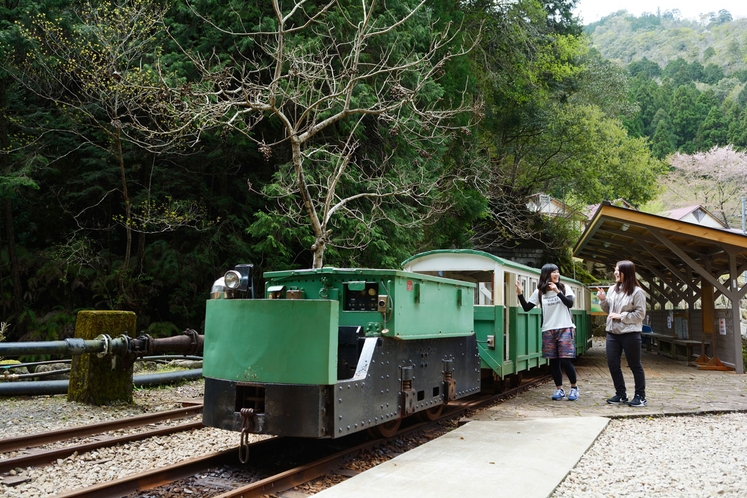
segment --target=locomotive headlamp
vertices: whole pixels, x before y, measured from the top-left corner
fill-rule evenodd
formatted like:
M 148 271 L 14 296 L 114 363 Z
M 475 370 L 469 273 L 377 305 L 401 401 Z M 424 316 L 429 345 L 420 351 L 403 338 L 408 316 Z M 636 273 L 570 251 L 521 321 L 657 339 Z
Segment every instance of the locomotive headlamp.
M 229 289 L 240 291 L 250 291 L 250 298 L 253 298 L 253 290 L 252 273 L 253 265 L 249 264 L 241 264 L 236 266 L 234 270 L 230 270 L 225 274 L 224 279 L 225 286 Z
M 238 272 L 234 270 L 230 270 L 225 274 L 224 279 L 226 287 L 233 290 L 238 290 L 241 285 L 241 276 Z

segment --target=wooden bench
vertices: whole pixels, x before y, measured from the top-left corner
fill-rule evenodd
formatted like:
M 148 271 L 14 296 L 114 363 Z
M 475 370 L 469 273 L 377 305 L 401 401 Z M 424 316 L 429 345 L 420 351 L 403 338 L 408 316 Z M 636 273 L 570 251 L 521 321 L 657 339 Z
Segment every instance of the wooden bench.
M 647 333 L 641 335 L 646 338 L 646 350 L 649 351 L 653 350 L 657 353 L 674 359 L 683 360 L 689 363 L 693 357 L 697 357 L 700 355 L 695 355 L 693 349 L 697 346 L 700 354 L 707 354 L 709 345 L 709 342 L 703 342 L 695 340 L 680 339 L 675 336 L 655 333 Z

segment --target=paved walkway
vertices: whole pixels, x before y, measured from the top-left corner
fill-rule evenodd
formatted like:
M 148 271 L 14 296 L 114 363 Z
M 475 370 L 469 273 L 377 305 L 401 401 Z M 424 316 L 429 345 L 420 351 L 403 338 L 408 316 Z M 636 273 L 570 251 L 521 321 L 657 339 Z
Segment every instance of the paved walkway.
M 377 498 L 381 496 L 406 498 L 433 496 L 500 496 L 530 498 L 547 498 L 594 442 L 612 417 L 626 416 L 680 414 L 728 411 L 747 411 L 747 375 L 738 375 L 733 372 L 699 370 L 685 363 L 644 351 L 642 359 L 646 374 L 648 407 L 635 409 L 626 405 L 608 405 L 605 400 L 615 393 L 607 368 L 603 340 L 596 340 L 593 348 L 576 361 L 580 398 L 576 401 L 553 401 L 550 397 L 556 387 L 550 382 L 472 415 L 468 423 L 449 433 L 315 495 L 326 498 Z M 623 368 L 629 396 L 634 392 L 632 376 L 623 358 Z
M 504 420 L 549 417 L 599 416 L 607 417 L 696 413 L 727 411 L 747 411 L 747 374 L 738 375 L 731 371 L 699 370 L 692 362 L 689 366 L 683 361 L 679 361 L 643 350 L 642 361 L 646 375 L 646 392 L 648 407 L 634 408 L 624 405 L 608 405 L 605 400 L 615 394 L 613 385 L 607 366 L 603 339 L 596 339 L 593 347 L 576 360 L 577 379 L 581 397 L 575 402 L 550 400 L 555 388 L 552 381 L 471 416 L 473 420 Z M 632 398 L 634 385 L 633 378 L 623 356 L 623 369 L 629 398 Z M 568 392 L 567 378 L 564 373 L 564 389 Z

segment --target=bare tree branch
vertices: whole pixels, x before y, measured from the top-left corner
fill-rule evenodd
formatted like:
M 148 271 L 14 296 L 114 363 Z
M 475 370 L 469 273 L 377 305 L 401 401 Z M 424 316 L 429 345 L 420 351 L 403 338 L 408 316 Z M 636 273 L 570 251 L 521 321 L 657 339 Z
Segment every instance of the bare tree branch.
M 198 13 L 203 20 L 223 33 L 250 38 L 257 51 L 235 54 L 229 64 L 212 56 L 192 55 L 192 59 L 203 78 L 189 87 L 190 99 L 181 122 L 200 123 L 202 127 L 230 127 L 254 141 L 265 157 L 271 157 L 273 148 L 281 145 L 290 147 L 292 169 L 280 166 L 273 187 L 262 193 L 286 199 L 278 208 L 298 224 L 310 226 L 315 237 L 313 266 L 322 267 L 325 247 L 330 243 L 363 248 L 366 243 L 365 230 L 341 234 L 336 219 L 356 220 L 366 227 L 385 219 L 403 226 L 417 223 L 439 212 L 432 199 L 446 176 L 423 165 L 432 154 L 427 150 L 447 143 L 457 133 L 468 133 L 470 124 L 454 125 L 456 117 L 467 115 L 474 119 L 476 107 L 465 88 L 459 102 L 447 103 L 437 96 L 441 91 L 438 82 L 450 60 L 467 55 L 477 40 L 461 46 L 459 30 L 448 24 L 439 33 L 436 19 L 429 19 L 424 0 L 408 9 L 402 5 L 396 11 L 374 0 L 362 0 L 357 8 L 343 9 L 337 0 L 328 2 L 309 14 L 304 0 L 297 0 L 284 11 L 279 0 L 272 0 L 275 31 L 262 30 L 241 32 L 221 26 L 204 13 Z M 422 154 L 417 167 L 398 163 L 396 150 L 375 158 L 361 147 L 361 136 L 383 140 L 394 137 Z M 282 124 L 284 135 L 268 143 L 256 136 L 257 125 L 271 118 Z M 428 39 L 413 43 L 410 28 L 414 22 L 429 29 Z M 377 135 L 375 129 L 387 130 L 389 137 Z M 391 215 L 394 204 L 399 208 L 397 216 Z

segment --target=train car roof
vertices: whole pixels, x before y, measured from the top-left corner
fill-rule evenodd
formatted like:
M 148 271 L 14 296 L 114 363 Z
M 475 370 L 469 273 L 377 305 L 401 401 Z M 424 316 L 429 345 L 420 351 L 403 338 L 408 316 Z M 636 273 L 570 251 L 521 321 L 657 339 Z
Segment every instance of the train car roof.
M 403 268 L 419 261 L 437 259 L 442 261 L 451 259 L 455 265 L 435 268 L 428 271 L 479 271 L 494 270 L 496 266 L 500 266 L 521 272 L 539 275 L 541 271 L 540 269 L 521 264 L 483 251 L 467 249 L 444 249 L 429 251 L 417 254 L 409 258 L 402 263 Z M 563 280 L 584 286 L 583 283 L 567 276 L 563 276 Z

